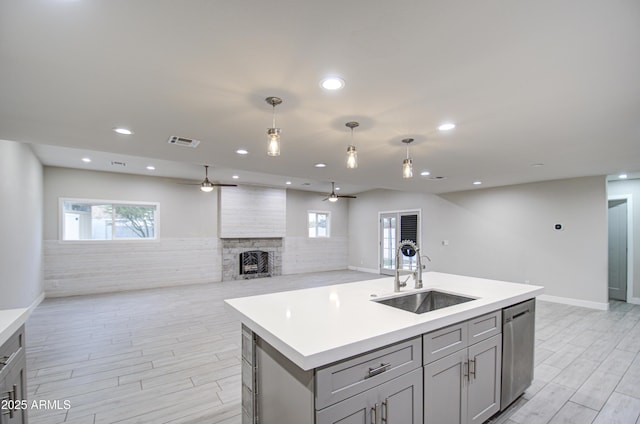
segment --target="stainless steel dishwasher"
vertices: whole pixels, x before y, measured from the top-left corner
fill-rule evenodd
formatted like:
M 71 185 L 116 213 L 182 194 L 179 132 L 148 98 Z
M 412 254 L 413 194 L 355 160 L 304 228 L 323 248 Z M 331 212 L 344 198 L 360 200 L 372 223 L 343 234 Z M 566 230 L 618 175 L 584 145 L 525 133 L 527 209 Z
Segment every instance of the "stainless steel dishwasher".
M 535 336 L 534 332 L 535 322 L 535 298 L 503 309 L 503 348 L 502 357 L 503 361 L 502 372 L 501 411 L 505 409 L 529 387 L 533 379 L 534 365 L 534 346 Z

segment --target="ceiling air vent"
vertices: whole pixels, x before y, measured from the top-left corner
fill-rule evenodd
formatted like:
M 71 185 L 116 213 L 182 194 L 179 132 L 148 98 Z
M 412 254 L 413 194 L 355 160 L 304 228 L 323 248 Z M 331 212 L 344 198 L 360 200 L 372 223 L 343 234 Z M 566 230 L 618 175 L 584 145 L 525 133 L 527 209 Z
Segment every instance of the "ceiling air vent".
M 111 165 L 113 166 L 126 167 L 126 163 L 125 162 L 117 161 L 111 161 Z
M 198 146 L 200 142 L 199 140 L 191 139 L 183 137 L 173 136 L 172 136 L 168 139 L 168 143 L 181 146 L 194 148 Z

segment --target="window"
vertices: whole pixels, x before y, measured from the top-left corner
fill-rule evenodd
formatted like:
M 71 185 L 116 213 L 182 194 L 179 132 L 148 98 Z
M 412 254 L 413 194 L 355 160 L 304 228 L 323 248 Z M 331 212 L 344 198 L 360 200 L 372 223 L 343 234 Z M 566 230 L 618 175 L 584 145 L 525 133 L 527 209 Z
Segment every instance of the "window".
M 88 200 L 61 199 L 61 238 L 66 241 L 79 240 L 108 240 L 155 239 L 157 235 L 159 204 L 138 202 L 134 203 Z
M 325 237 L 325 238 L 330 236 L 330 213 L 328 212 L 308 211 L 308 232 L 310 238 L 320 238 Z

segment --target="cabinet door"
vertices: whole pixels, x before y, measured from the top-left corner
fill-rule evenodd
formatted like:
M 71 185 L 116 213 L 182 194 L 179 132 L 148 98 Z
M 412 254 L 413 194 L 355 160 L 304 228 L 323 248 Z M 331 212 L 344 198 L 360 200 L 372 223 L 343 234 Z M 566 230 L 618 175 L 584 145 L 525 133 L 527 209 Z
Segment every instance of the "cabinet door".
M 316 424 L 369 424 L 374 423 L 374 408 L 377 403 L 377 396 L 376 387 L 359 394 L 318 411 L 316 415 Z M 380 414 L 380 405 L 378 405 L 378 414 Z
M 467 419 L 467 349 L 463 349 L 439 360 L 424 366 L 424 424 L 465 424 Z
M 318 411 L 316 424 L 422 424 L 422 369 L 417 369 L 409 373 L 403 375 L 357 395 Z
M 379 386 L 380 417 L 379 423 L 398 424 L 423 424 L 422 408 L 423 396 L 422 369 L 420 368 L 393 380 Z
M 470 374 L 470 382 L 468 388 L 468 422 L 475 424 L 483 423 L 499 410 L 500 406 L 501 371 L 501 334 L 491 338 L 470 346 L 468 350 Z

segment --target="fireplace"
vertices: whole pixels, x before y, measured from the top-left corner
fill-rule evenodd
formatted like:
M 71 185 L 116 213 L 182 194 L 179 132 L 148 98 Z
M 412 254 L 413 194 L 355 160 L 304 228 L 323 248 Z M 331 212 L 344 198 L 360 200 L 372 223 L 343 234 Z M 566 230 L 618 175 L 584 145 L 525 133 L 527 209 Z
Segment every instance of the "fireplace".
M 282 274 L 282 238 L 237 238 L 235 239 L 222 239 L 222 280 L 227 281 L 231 280 L 264 277 L 278 276 Z M 243 257 L 246 252 L 248 262 L 245 267 Z
M 258 250 L 252 250 L 239 253 L 239 274 L 245 278 L 248 278 L 254 276 L 259 276 L 255 274 L 265 274 L 269 277 L 271 268 L 270 263 L 270 256 L 269 252 Z

